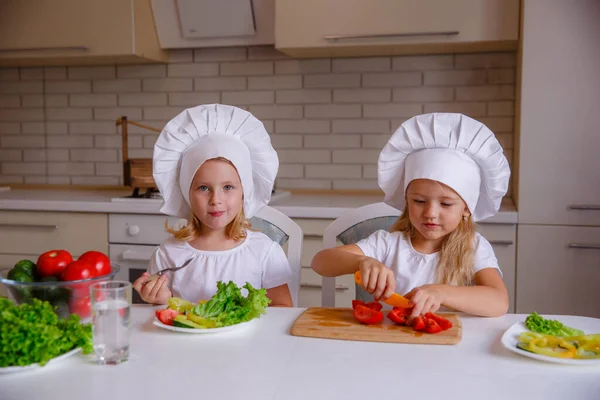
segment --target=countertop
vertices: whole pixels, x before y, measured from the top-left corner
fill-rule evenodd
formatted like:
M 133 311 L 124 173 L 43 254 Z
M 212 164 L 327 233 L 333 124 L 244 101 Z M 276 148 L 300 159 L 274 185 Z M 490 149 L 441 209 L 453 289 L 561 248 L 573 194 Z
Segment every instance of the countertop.
M 200 398 L 212 399 L 279 400 L 335 399 L 350 400 L 380 399 L 384 398 L 492 400 L 519 399 L 558 399 L 597 400 L 600 392 L 599 365 L 586 366 L 564 365 L 534 360 L 511 352 L 502 345 L 501 337 L 510 326 L 525 319 L 526 315 L 508 314 L 498 318 L 484 318 L 460 315 L 463 330 L 461 343 L 452 345 L 401 344 L 319 339 L 293 336 L 288 332 L 303 308 L 269 308 L 266 314 L 244 329 L 225 333 L 197 334 L 171 332 L 152 325 L 154 309 L 146 305 L 132 306 L 131 319 L 130 360 L 117 366 L 99 366 L 80 354 L 40 369 L 0 376 L 1 399 L 6 400 L 62 400 L 76 398 L 94 400 L 144 399 L 149 400 Z M 577 323 L 597 327 L 599 321 L 592 318 L 556 316 L 568 326 Z
M 74 189 L 70 190 L 36 189 L 14 189 L 0 191 L 0 210 L 55 211 L 80 212 L 121 213 L 148 214 L 160 214 L 161 199 L 129 199 L 125 197 L 131 194 L 131 190 L 86 190 Z M 382 201 L 383 196 L 338 194 L 296 194 L 283 191 L 275 194 L 269 205 L 279 210 L 291 218 L 335 219 L 350 210 L 361 206 Z M 517 224 L 517 212 L 511 199 L 504 199 L 499 213 L 483 222 L 492 223 Z

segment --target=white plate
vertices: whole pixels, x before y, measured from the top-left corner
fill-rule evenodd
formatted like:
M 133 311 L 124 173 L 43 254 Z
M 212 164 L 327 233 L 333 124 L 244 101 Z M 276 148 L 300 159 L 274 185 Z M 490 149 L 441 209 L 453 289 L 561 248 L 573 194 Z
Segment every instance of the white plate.
M 0 368 L 0 375 L 9 374 L 47 367 L 47 366 L 56 364 L 65 359 L 71 356 L 80 352 L 82 347 L 78 347 L 68 352 L 54 358 L 48 361 L 46 365 L 43 367 L 36 363 L 25 366 L 18 366 L 6 367 Z
M 529 331 L 526 327 L 524 322 L 517 322 L 510 327 L 503 335 L 501 341 L 504 346 L 509 350 L 518 354 L 535 359 L 543 361 L 563 364 L 582 365 L 589 365 L 600 364 L 600 359 L 567 359 L 548 356 L 534 353 L 517 348 L 520 333 Z M 582 317 L 562 316 L 549 318 L 556 319 L 568 326 L 583 330 L 587 334 L 600 333 L 600 319 Z M 576 323 L 567 322 L 571 320 Z
M 255 318 L 250 321 L 228 326 L 216 328 L 198 329 L 188 328 L 184 328 L 176 327 L 164 324 L 154 317 L 153 325 L 168 330 L 178 332 L 197 334 L 211 334 L 227 332 L 232 331 L 242 330 L 254 324 L 259 318 Z

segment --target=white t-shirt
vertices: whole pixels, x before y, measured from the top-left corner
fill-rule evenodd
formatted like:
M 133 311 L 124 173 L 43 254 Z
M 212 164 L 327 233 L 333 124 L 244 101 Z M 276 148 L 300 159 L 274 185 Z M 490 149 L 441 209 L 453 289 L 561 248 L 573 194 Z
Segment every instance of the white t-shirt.
M 148 271 L 151 275 L 162 269 L 181 265 L 191 257 L 195 258 L 189 265 L 179 271 L 166 273 L 169 279 L 169 287 L 174 297 L 180 297 L 195 303 L 201 300 L 208 300 L 217 292 L 217 280 L 226 283 L 232 281 L 241 288 L 247 281 L 255 288 L 264 288 L 268 289 L 288 283 L 291 277 L 291 269 L 287 258 L 281 246 L 262 233 L 248 230 L 246 239 L 240 244 L 232 249 L 221 251 L 204 251 L 193 248 L 189 243 L 172 238 L 168 240 L 155 251 L 149 265 Z M 243 295 L 247 294 L 244 288 Z
M 376 259 L 394 271 L 396 282 L 396 292 L 403 296 L 415 288 L 423 285 L 435 283 L 435 279 L 439 253 L 425 254 L 417 252 L 413 247 L 411 241 L 406 239 L 401 232 L 390 232 L 379 230 L 368 237 L 356 243 L 361 249 L 365 255 Z M 502 275 L 491 244 L 477 232 L 475 238 L 474 273 L 486 268 L 495 268 Z

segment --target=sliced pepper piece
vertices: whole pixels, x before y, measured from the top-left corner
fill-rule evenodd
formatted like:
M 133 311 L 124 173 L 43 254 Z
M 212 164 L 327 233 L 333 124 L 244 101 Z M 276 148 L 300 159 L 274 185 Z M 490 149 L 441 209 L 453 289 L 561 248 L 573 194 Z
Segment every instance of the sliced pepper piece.
M 573 358 L 576 353 L 576 349 L 573 345 L 560 340 L 560 342 L 552 340 L 550 341 L 546 338 L 538 338 L 530 341 L 529 346 L 530 350 L 535 353 L 552 357 L 563 358 Z

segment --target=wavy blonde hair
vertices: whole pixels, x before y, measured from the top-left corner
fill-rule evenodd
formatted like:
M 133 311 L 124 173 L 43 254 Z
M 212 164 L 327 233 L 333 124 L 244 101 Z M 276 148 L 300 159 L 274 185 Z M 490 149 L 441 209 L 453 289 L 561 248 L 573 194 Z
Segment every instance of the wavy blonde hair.
M 202 230 L 203 224 L 192 212 L 191 217 L 187 219 L 187 223 L 184 227 L 177 229 L 168 226 L 168 219 L 165 223 L 165 228 L 168 233 L 172 234 L 175 238 L 186 242 L 194 239 L 200 235 Z M 225 227 L 227 237 L 236 241 L 247 236 L 247 231 L 252 229 L 250 221 L 246 218 L 242 204 L 241 209 L 233 220 Z M 222 157 L 211 158 L 210 160 L 222 161 L 227 163 L 237 170 L 231 161 Z
M 436 282 L 438 283 L 459 286 L 468 286 L 472 284 L 474 275 L 474 254 L 475 252 L 474 243 L 476 228 L 470 214 L 467 219 L 461 218 L 459 225 L 456 229 L 444 237 L 441 248 L 439 252 L 439 259 L 436 271 Z M 416 235 L 416 229 L 411 222 L 407 205 L 400 217 L 390 228 L 390 232 L 401 232 L 408 241 Z

